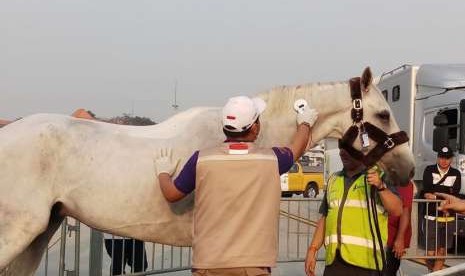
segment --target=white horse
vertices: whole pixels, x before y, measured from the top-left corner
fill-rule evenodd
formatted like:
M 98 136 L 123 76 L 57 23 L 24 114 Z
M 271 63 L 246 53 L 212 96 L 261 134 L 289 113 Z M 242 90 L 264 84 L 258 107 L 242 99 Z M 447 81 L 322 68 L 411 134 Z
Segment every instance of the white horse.
M 195 150 L 212 146 L 223 141 L 219 108 L 193 108 L 177 115 L 158 125 L 144 127 L 124 126 L 73 118 L 66 116 L 46 114 L 33 115 L 6 126 L 0 132 L 0 267 L 12 275 L 31 275 L 38 265 L 46 245 L 64 217 L 69 216 L 75 218 L 91 227 L 117 235 L 128 236 L 147 241 L 183 246 L 191 244 L 192 196 L 176 204 L 169 204 L 162 196 L 154 171 L 154 153 L 161 147 L 172 147 L 174 157 L 182 159 L 181 166 Z M 292 105 L 296 99 L 305 98 L 319 113 L 319 118 L 313 129 L 310 147 L 325 137 L 340 138 L 352 124 L 350 113 L 352 103 L 347 82 L 278 87 L 258 95 L 267 102 L 267 109 L 261 117 L 262 129 L 258 143 L 262 145 L 287 145 L 295 131 L 295 113 Z M 385 116 L 390 109 L 379 90 L 372 83 L 371 73 L 367 67 L 362 78 L 369 90 L 363 94 L 364 118 L 389 134 L 399 130 L 392 114 Z M 403 144 L 384 155 L 379 163 L 394 180 L 405 181 L 413 169 L 413 158 L 407 144 Z

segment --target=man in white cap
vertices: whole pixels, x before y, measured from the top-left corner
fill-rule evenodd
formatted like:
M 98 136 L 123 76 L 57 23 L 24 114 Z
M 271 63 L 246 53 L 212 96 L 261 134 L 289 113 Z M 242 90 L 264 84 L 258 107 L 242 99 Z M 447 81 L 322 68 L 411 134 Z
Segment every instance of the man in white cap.
M 461 176 L 460 171 L 450 166 L 454 155 L 451 147 L 445 146 L 438 151 L 437 158 L 437 164 L 427 166 L 424 171 L 423 178 L 423 190 L 421 194 L 423 198 L 431 200 L 437 199 L 435 193 L 441 193 L 458 196 L 461 188 Z M 437 202 L 427 204 L 427 208 L 428 212 L 425 216 L 425 220 L 427 232 L 427 256 L 444 256 L 446 253 L 446 248 L 451 248 L 454 240 L 453 234 L 455 230 L 455 213 L 448 214 L 436 210 Z M 437 259 L 428 259 L 427 264 L 428 268 L 433 271 L 441 270 L 444 265 L 444 259 L 439 258 Z
M 229 99 L 223 109 L 222 117 L 223 129 L 226 139 L 224 143 L 213 148 L 195 152 L 187 162 L 177 178 L 173 181 L 170 175 L 174 172 L 176 165 L 167 154 L 156 159 L 157 173 L 162 192 L 168 201 L 175 202 L 195 190 L 192 270 L 194 275 L 270 275 L 271 267 L 275 267 L 277 255 L 278 227 L 280 196 L 280 175 L 286 172 L 303 153 L 307 145 L 311 128 L 317 118 L 317 112 L 313 109 L 307 109 L 297 115 L 297 131 L 292 144 L 287 147 L 259 148 L 254 142 L 260 131 L 260 114 L 265 110 L 266 104 L 262 99 L 240 96 Z

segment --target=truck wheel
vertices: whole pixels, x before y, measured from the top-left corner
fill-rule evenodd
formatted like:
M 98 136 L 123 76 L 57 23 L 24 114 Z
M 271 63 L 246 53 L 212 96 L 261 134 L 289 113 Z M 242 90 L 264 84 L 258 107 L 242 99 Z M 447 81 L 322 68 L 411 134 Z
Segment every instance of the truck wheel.
M 307 198 L 315 198 L 318 194 L 319 193 L 318 188 L 315 182 L 309 182 L 306 187 L 304 193 L 303 191 L 303 196 Z

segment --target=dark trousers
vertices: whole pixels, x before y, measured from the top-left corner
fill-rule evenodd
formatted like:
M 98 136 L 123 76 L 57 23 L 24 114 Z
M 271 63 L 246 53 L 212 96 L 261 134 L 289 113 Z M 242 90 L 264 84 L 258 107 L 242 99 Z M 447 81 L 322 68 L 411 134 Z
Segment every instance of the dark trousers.
M 401 260 L 395 257 L 395 255 L 391 248 L 387 248 L 386 253 L 386 262 L 387 262 L 386 266 L 383 271 L 383 275 L 386 276 L 394 276 L 397 274 L 398 268 L 399 270 Z
M 124 268 L 126 264 L 132 267 L 132 272 L 141 272 L 146 270 L 148 266 L 146 254 L 144 244 L 142 241 L 133 239 L 105 239 L 105 247 L 107 252 L 112 259 L 112 275 L 120 275 L 126 273 Z
M 342 258 L 340 254 L 339 250 L 336 251 L 336 256 L 332 264 L 325 267 L 323 276 L 379 276 L 380 272 L 373 270 L 359 267 L 346 263 Z

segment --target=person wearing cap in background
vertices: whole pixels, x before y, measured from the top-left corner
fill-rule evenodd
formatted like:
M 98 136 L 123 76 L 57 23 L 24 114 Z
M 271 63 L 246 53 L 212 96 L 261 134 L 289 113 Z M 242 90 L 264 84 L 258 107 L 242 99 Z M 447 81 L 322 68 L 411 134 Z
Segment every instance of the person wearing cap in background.
M 441 193 L 458 196 L 461 188 L 461 175 L 459 171 L 451 166 L 451 164 L 454 154 L 450 147 L 444 146 L 438 151 L 437 158 L 437 164 L 427 166 L 424 171 L 423 178 L 423 188 L 420 197 L 431 200 L 437 199 L 435 193 Z M 427 235 L 427 256 L 445 256 L 447 248 L 451 248 L 454 241 L 453 233 L 455 232 L 454 214 L 447 214 L 436 210 L 437 202 L 427 203 L 427 208 L 428 212 L 425 216 L 426 229 Z M 428 268 L 433 271 L 441 270 L 444 265 L 444 259 L 428 259 L 427 264 Z
M 226 137 L 224 143 L 213 148 L 194 152 L 182 169 L 177 178 L 173 181 L 170 175 L 175 171 L 176 163 L 172 161 L 168 150 L 163 150 L 155 160 L 160 187 L 166 199 L 171 202 L 179 200 L 195 190 L 193 233 L 193 247 L 192 270 L 194 275 L 271 275 L 271 267 L 275 267 L 277 256 L 278 226 L 280 198 L 280 175 L 288 171 L 293 164 L 303 153 L 308 143 L 311 128 L 317 118 L 317 111 L 308 108 L 297 114 L 297 131 L 291 144 L 287 147 L 262 148 L 254 143 L 260 132 L 260 115 L 265 110 L 266 104 L 262 99 L 240 96 L 229 99 L 222 111 L 223 131 Z

